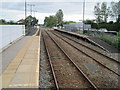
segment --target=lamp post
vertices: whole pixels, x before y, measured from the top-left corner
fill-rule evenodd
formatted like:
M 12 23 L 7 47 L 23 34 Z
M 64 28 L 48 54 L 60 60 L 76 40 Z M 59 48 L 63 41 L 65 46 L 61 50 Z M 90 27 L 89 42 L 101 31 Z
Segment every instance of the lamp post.
M 84 22 L 85 10 L 85 0 L 83 2 L 83 35 L 85 33 L 84 26 Z

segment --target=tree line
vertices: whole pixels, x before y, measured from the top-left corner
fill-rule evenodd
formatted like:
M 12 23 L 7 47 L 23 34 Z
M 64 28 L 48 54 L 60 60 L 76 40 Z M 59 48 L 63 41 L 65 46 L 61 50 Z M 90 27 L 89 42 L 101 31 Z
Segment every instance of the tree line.
M 85 20 L 84 23 L 87 24 L 91 24 L 92 28 L 98 29 L 103 28 L 105 28 L 109 30 L 115 31 L 119 31 L 120 29 L 120 1 L 118 2 L 111 2 L 109 6 L 110 7 L 108 7 L 106 2 L 98 3 L 94 6 L 94 11 L 95 19 L 93 20 Z M 107 19 L 113 19 L 111 20 L 107 21 L 109 20 Z
M 61 26 L 62 26 L 63 22 L 63 13 L 62 9 L 59 9 L 56 13 L 55 15 L 50 15 L 49 17 L 45 17 L 44 22 L 44 26 L 48 27 Z
M 94 7 L 94 14 L 96 18 L 96 22 L 99 23 L 103 22 L 107 23 L 107 19 L 110 18 L 115 20 L 115 22 L 119 22 L 119 18 L 120 18 L 119 14 L 120 12 L 119 13 L 120 8 L 119 3 L 120 5 L 120 2 L 111 2 L 110 7 L 109 5 L 108 7 L 106 2 L 101 2 L 103 3 L 97 3 Z
M 18 24 L 18 23 L 12 20 L 8 21 L 7 21 L 4 19 L 0 19 L 0 25 L 13 25 Z
M 30 14 L 29 16 L 25 18 L 25 23 L 24 21 L 25 26 L 34 26 L 38 24 L 38 19 L 35 18 L 37 17 L 32 17 Z
M 35 18 L 37 17 L 32 17 L 31 15 L 27 17 L 26 17 L 24 21 L 20 23 L 17 22 L 19 21 L 16 22 L 12 20 L 8 21 L 7 21 L 4 19 L 0 19 L 0 24 L 3 25 L 21 25 L 30 26 L 34 26 L 38 23 L 38 19 Z
M 53 27 L 63 26 L 63 24 L 76 23 L 75 21 L 63 21 L 63 17 L 64 15 L 62 9 L 59 9 L 56 13 L 55 15 L 50 15 L 49 17 L 45 17 L 44 22 L 44 26 L 52 28 L 50 27 Z
M 119 16 L 120 10 L 120 1 L 118 2 L 111 2 L 109 6 L 108 7 L 107 2 L 97 3 L 94 7 L 94 11 L 95 19 L 93 20 L 86 20 L 82 23 L 89 24 L 93 25 L 92 26 L 92 28 L 97 28 L 95 29 L 103 28 L 107 28 L 108 30 L 112 30 L 119 31 L 120 29 L 120 14 Z M 63 19 L 63 12 L 60 8 L 56 13 L 55 15 L 50 15 L 49 17 L 45 17 L 44 22 L 44 26 L 48 27 L 52 27 L 64 24 L 75 23 L 74 21 L 68 21 L 64 22 Z M 112 20 L 108 22 L 108 19 L 112 19 Z

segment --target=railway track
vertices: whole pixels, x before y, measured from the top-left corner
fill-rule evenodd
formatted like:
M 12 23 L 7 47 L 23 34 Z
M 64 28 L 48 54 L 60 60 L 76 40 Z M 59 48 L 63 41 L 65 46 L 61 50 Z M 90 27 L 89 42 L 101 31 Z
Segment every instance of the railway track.
M 54 31 L 52 31 L 52 33 L 67 43 L 72 46 L 76 49 L 83 53 L 94 60 L 95 61 L 102 66 L 106 68 L 119 76 L 120 76 L 119 72 L 118 71 L 118 66 L 120 63 L 120 62 L 109 57 L 104 55 L 104 54 L 101 53 L 85 45 L 84 44 L 74 40 L 75 39 L 73 39 L 62 34 L 54 33 Z
M 64 40 L 60 38 L 54 34 L 50 31 L 47 31 L 47 32 L 61 47 L 69 56 L 73 61 L 85 74 L 91 81 L 95 83 L 95 85 L 99 88 L 115 88 L 119 87 L 118 83 L 119 73 L 117 73 L 105 67 L 99 63 L 94 60 L 90 57 L 79 50 L 78 50 L 70 44 Z
M 79 42 L 76 38 L 76 40 L 71 37 L 64 35 L 62 33 L 55 31 L 55 33 L 57 33 L 68 39 L 69 39 L 75 42 L 76 43 L 77 43 L 82 46 L 90 50 L 94 51 L 94 52 L 103 56 L 107 58 L 116 62 L 120 64 L 120 61 L 117 60 L 111 57 L 104 54 L 100 52 L 95 49 L 88 46 L 82 42 L 81 43 L 81 39 Z
M 96 85 L 89 79 L 86 75 L 73 61 L 68 55 L 60 46 L 49 34 L 43 31 L 42 34 L 45 45 L 45 46 L 47 53 L 50 64 L 54 79 L 55 83 L 57 89 L 64 88 L 86 88 L 97 89 Z

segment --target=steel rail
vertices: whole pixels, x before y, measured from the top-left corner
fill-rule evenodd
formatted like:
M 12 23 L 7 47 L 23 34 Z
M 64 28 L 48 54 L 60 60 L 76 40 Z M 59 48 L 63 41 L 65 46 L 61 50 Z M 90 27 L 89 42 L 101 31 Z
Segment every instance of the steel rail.
M 94 89 L 98 90 L 98 87 L 86 76 L 88 75 L 84 75 L 86 74 L 76 65 L 78 64 L 75 64 L 71 58 L 69 56 L 60 46 L 51 36 L 47 33 L 47 30 L 46 32 L 51 39 L 59 48 L 65 55 L 72 63 L 77 69 L 85 78 L 90 84 L 91 85 L 92 85 Z
M 59 90 L 58 82 L 57 81 L 55 73 L 53 67 L 51 60 L 50 54 L 46 43 L 45 40 L 44 36 L 43 35 L 42 33 L 43 40 L 47 54 L 50 65 L 54 79 L 55 85 L 57 90 Z
M 104 54 L 97 51 L 81 43 L 72 39 L 60 33 L 60 35 L 62 35 L 62 36 L 67 38 L 83 46 L 99 54 L 105 57 L 118 63 L 119 65 L 120 63 L 120 61 L 115 60 L 115 59 L 105 55 Z
M 65 33 L 71 36 L 76 36 L 81 38 L 82 37 L 86 40 L 85 41 L 87 40 L 88 41 L 92 44 L 93 44 L 98 47 L 107 52 L 109 52 L 109 51 L 95 42 L 94 42 L 86 37 L 80 36 L 75 34 L 76 33 L 70 32 L 68 32 L 64 30 L 54 29 L 54 31 Z
M 73 45 L 59 36 L 57 34 L 53 33 L 55 35 L 67 43 L 73 47 L 87 56 L 91 58 L 99 64 L 106 68 L 117 75 L 120 76 L 120 74 L 118 73 L 117 73 L 106 66 L 98 61 L 96 59 L 89 55 L 85 52 L 81 50 L 77 47 Z

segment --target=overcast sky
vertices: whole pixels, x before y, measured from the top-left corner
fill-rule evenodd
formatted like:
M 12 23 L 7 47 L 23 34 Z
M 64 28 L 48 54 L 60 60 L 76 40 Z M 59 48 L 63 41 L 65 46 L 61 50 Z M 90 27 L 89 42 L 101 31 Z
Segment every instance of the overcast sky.
M 82 20 L 83 14 L 82 15 L 83 11 L 83 0 L 48 0 L 50 1 L 46 0 L 25 0 L 27 1 L 27 16 L 30 15 L 30 6 L 28 4 L 34 4 L 35 6 L 33 8 L 34 11 L 38 11 L 35 14 L 36 17 L 39 21 L 39 23 L 44 23 L 44 20 L 45 16 L 54 15 L 55 15 L 56 12 L 60 9 L 62 9 L 64 14 L 64 20 L 67 21 L 71 20 L 73 21 L 77 21 Z M 0 8 L 0 13 L 2 13 L 2 16 L 0 16 L 0 19 L 11 20 L 18 21 L 18 20 L 23 18 L 25 17 L 24 12 L 24 0 L 17 0 L 13 2 L 12 0 L 3 0 L 2 3 L 0 2 L 2 5 Z M 92 19 L 96 18 L 94 16 L 94 6 L 95 6 L 97 2 L 102 2 L 104 1 L 109 3 L 109 2 L 113 1 L 118 2 L 118 0 L 84 0 L 86 1 L 85 6 L 85 19 Z M 31 14 L 34 16 L 34 13 Z

